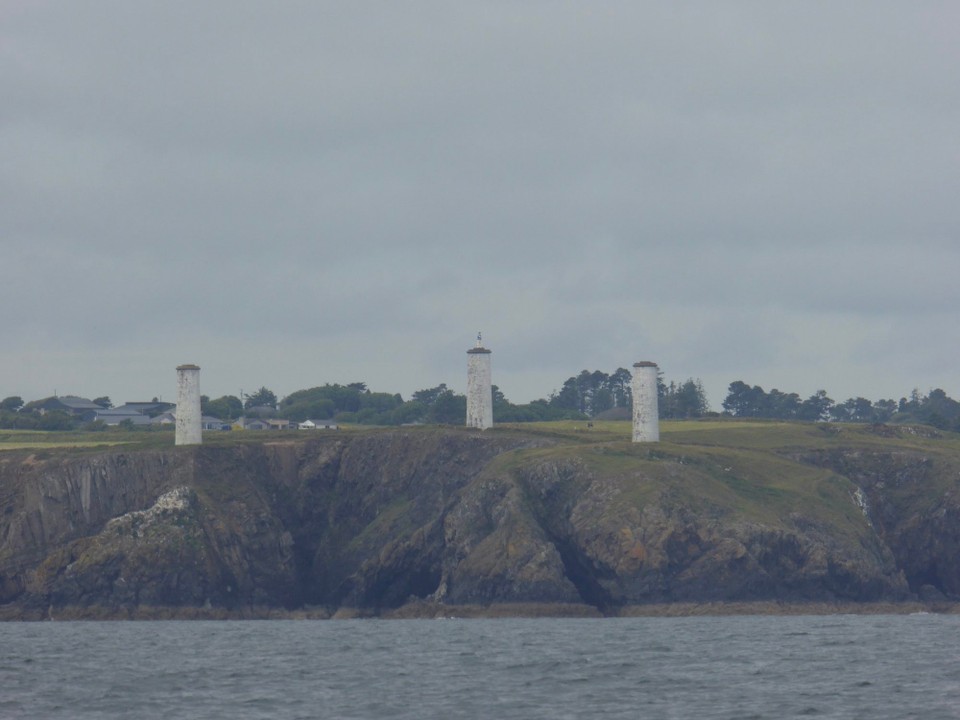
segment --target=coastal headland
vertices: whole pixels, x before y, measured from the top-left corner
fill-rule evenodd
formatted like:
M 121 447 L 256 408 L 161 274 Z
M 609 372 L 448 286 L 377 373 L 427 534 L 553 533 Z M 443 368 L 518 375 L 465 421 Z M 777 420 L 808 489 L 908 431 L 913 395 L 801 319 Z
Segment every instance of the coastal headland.
M 603 616 L 799 612 L 955 612 L 960 584 L 960 435 L 919 426 L 714 420 L 662 423 L 660 444 L 632 444 L 628 422 L 527 423 L 484 430 L 440 426 L 312 432 L 222 433 L 201 446 L 174 447 L 168 437 L 119 433 L 93 440 L 67 435 L 0 436 L 0 619 L 107 619 L 285 617 Z

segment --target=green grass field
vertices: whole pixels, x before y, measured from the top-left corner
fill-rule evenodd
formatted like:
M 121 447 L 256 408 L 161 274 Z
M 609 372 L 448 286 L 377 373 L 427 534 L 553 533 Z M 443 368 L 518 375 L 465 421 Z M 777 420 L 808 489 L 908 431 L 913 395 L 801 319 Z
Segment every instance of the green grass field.
M 580 447 L 591 444 L 608 463 L 631 462 L 642 456 L 669 456 L 707 459 L 714 457 L 720 462 L 736 464 L 739 454 L 747 453 L 755 465 L 757 454 L 781 455 L 793 449 L 868 448 L 896 448 L 907 451 L 960 453 L 960 435 L 924 427 L 886 426 L 880 429 L 856 424 L 743 421 L 733 419 L 661 422 L 661 443 L 635 444 L 631 442 L 631 424 L 627 421 L 571 421 L 532 423 L 498 424 L 489 433 L 496 435 L 519 435 L 537 437 L 550 441 L 555 453 L 560 446 Z M 175 442 L 173 430 L 141 431 L 111 429 L 103 432 L 60 432 L 0 430 L 0 451 L 40 449 L 59 449 L 70 450 L 124 446 L 130 449 L 172 447 Z M 218 446 L 273 440 L 304 439 L 338 433 L 398 431 L 424 433 L 443 431 L 477 432 L 466 428 L 451 426 L 421 426 L 405 428 L 358 426 L 342 426 L 340 431 L 248 431 L 204 432 L 204 444 Z

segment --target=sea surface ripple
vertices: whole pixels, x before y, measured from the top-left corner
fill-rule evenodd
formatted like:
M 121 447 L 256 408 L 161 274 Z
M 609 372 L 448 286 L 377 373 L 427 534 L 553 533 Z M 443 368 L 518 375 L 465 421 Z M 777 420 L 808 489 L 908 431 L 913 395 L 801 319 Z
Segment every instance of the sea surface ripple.
M 960 718 L 960 617 L 933 615 L 588 619 L 62 622 L 0 624 L 0 717 L 87 720 L 107 718 L 185 719 L 302 718 L 707 718 L 896 718 Z

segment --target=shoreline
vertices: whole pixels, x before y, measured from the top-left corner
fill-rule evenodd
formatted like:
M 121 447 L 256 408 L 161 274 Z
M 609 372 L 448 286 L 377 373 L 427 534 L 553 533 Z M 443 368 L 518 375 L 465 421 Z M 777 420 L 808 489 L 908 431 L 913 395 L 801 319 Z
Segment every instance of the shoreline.
M 291 610 L 261 606 L 230 609 L 205 607 L 144 606 L 124 608 L 67 606 L 47 609 L 0 606 L 0 622 L 83 621 L 281 620 L 432 619 L 588 618 L 593 619 L 621 618 L 754 616 L 960 614 L 960 602 L 947 601 L 937 602 L 906 601 L 902 602 L 828 602 L 822 601 L 788 602 L 772 600 L 768 601 L 735 601 L 659 603 L 623 606 L 603 613 L 596 607 L 584 604 L 525 603 L 505 603 L 486 605 L 451 605 L 420 601 L 389 609 L 341 607 L 335 610 L 310 606 Z

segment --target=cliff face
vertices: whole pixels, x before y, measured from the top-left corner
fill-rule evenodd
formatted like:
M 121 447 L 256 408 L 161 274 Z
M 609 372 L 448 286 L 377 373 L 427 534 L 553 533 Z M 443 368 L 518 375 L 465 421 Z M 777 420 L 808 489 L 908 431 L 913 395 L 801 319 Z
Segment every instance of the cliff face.
M 720 600 L 900 600 L 912 594 L 960 597 L 959 462 L 951 455 L 822 447 L 764 454 L 761 459 L 691 446 L 637 446 L 627 442 L 571 443 L 548 434 L 411 429 L 227 445 L 40 457 L 23 453 L 0 453 L 0 602 L 28 613 L 63 606 L 133 607 L 141 605 L 239 607 L 250 605 L 390 608 L 420 597 L 449 604 L 521 602 L 586 603 L 605 610 L 631 603 Z
M 852 481 L 861 490 L 860 501 L 877 536 L 890 548 L 911 589 L 926 599 L 960 598 L 960 467 L 956 457 L 920 450 L 857 450 L 811 451 L 801 456 L 802 461 L 831 469 Z

